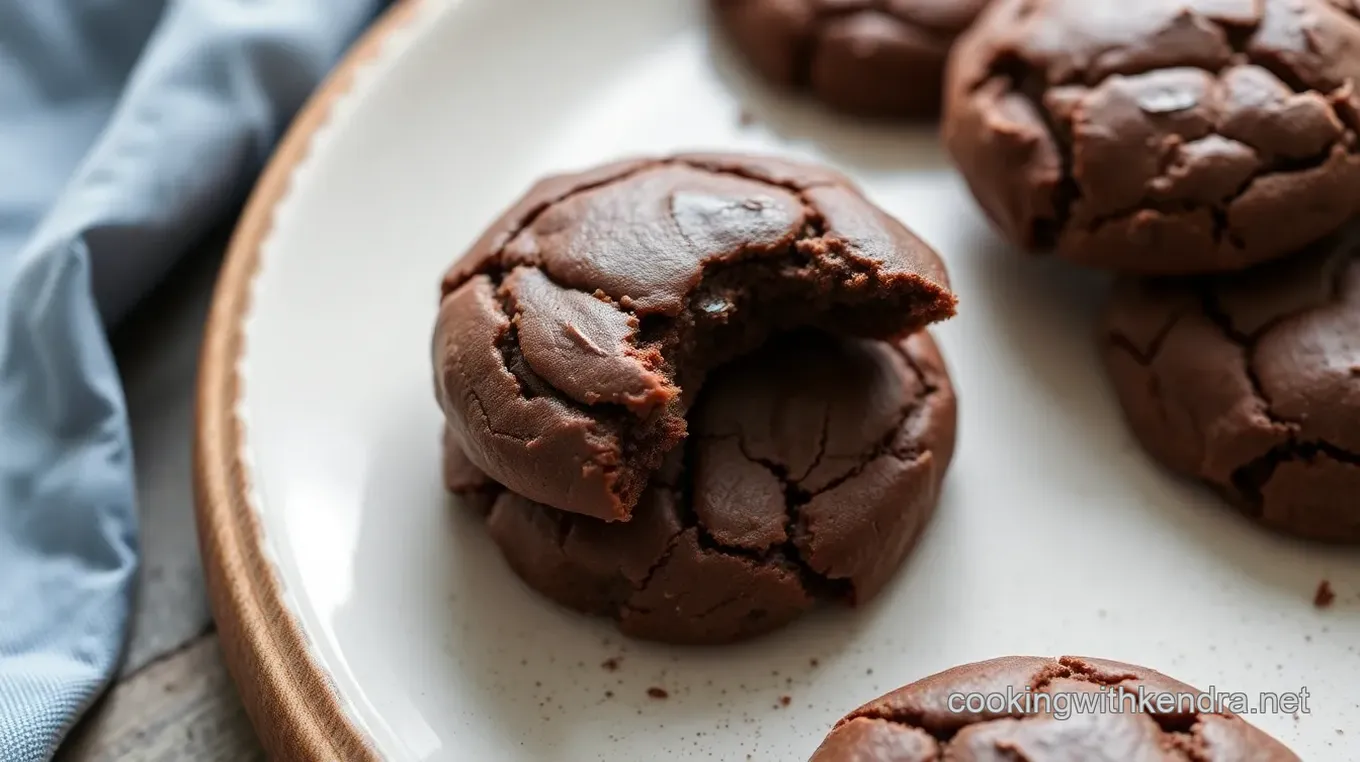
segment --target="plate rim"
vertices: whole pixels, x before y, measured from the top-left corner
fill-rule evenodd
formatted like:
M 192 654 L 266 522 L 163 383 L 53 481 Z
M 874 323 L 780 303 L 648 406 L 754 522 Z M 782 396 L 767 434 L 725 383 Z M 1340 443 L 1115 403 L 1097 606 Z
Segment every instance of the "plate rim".
M 232 233 L 214 290 L 199 356 L 192 452 L 192 476 L 197 531 L 208 596 L 226 665 L 259 740 L 273 759 L 380 761 L 375 742 L 356 724 L 342 703 L 328 671 L 315 659 L 310 640 L 284 599 L 284 588 L 263 544 L 263 530 L 250 504 L 251 478 L 244 448 L 245 432 L 237 411 L 241 395 L 240 362 L 261 250 L 273 229 L 277 206 L 287 197 L 298 166 L 307 158 L 316 133 L 329 124 L 337 101 L 352 91 L 359 71 L 375 59 L 394 33 L 407 27 L 432 0 L 394 0 L 355 41 L 301 108 L 266 164 Z

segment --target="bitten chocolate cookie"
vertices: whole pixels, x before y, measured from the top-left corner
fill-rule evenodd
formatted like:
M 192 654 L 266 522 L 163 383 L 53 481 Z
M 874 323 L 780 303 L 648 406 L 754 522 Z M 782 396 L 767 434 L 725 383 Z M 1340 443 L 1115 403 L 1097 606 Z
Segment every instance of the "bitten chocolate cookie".
M 629 523 L 612 523 L 554 510 L 507 491 L 496 497 L 487 515 L 487 528 L 510 565 L 527 584 L 554 601 L 584 612 L 614 618 L 623 632 L 634 637 L 678 643 L 725 643 L 780 628 L 822 599 L 859 604 L 877 594 L 899 567 L 934 512 L 942 480 L 953 454 L 956 419 L 955 398 L 939 351 L 924 332 L 897 344 L 800 332 L 775 339 L 757 353 L 718 370 L 691 416 L 691 436 L 653 480 Z M 448 453 L 450 488 L 474 499 L 472 505 L 486 508 L 489 482 L 468 468 L 455 444 Z
M 961 762 L 1187 762 L 1298 762 L 1299 758 L 1279 742 L 1220 707 L 1198 690 L 1150 669 L 1100 659 L 1066 656 L 1060 658 L 1008 657 L 956 667 L 921 680 L 871 702 L 842 719 L 813 756 L 811 762 L 934 762 L 945 759 Z M 1093 701 L 1117 702 L 1122 711 L 1104 709 Z M 978 701 L 993 701 L 993 708 L 978 710 Z M 1151 711 L 1141 711 L 1138 701 L 1145 696 Z M 1019 697 L 1013 707 L 1004 703 L 1012 696 Z M 1079 698 L 1104 692 L 1107 697 Z M 1116 698 L 1121 687 L 1127 700 Z
M 1126 279 L 1118 284 L 1104 316 L 1104 357 L 1134 434 L 1154 457 L 1178 472 L 1207 481 L 1252 516 L 1276 530 L 1316 540 L 1360 543 L 1360 257 L 1360 231 L 1347 231 L 1295 257 L 1235 275 L 1171 281 Z
M 927 245 L 870 202 L 841 175 L 826 169 L 774 159 L 725 155 L 689 155 L 624 162 L 542 181 L 490 228 L 445 277 L 433 349 L 437 399 L 471 462 L 512 491 L 555 508 L 611 520 L 626 520 L 661 459 L 686 436 L 684 414 L 709 370 L 760 345 L 773 331 L 810 325 L 872 338 L 900 337 L 953 314 L 955 302 L 942 263 Z
M 818 99 L 838 110 L 866 116 L 929 117 L 939 112 L 946 59 L 956 37 L 971 24 L 988 0 L 711 0 L 717 18 L 738 49 L 765 78 L 782 87 L 810 89 Z
M 1165 275 L 1234 271 L 1292 252 L 1333 232 L 1360 210 L 1360 106 L 1355 87 L 1360 78 L 1360 9 L 1350 0 L 996 0 L 956 45 L 947 79 L 945 142 L 979 202 L 1008 238 L 1029 249 L 1047 250 L 1081 264 L 1135 273 Z

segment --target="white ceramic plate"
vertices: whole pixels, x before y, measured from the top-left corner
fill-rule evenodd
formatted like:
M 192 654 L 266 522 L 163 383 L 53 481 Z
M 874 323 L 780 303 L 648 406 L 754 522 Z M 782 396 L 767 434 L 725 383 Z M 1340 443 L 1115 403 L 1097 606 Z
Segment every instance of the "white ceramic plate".
M 223 540 L 209 510 L 204 543 L 266 561 L 271 578 L 261 582 L 210 552 L 219 617 L 231 621 L 242 607 L 275 607 L 302 632 L 292 676 L 315 670 L 330 683 L 339 712 L 328 733 L 356 733 L 389 760 L 804 760 L 839 715 L 889 689 L 955 664 L 1009 654 L 1082 654 L 1145 664 L 1207 690 L 1310 692 L 1309 714 L 1248 717 L 1310 760 L 1355 760 L 1360 749 L 1360 561 L 1354 553 L 1287 542 L 1259 531 L 1196 486 L 1178 482 L 1150 464 L 1127 432 L 1098 363 L 1092 325 L 1105 280 L 1005 250 L 925 129 L 865 127 L 761 90 L 710 39 L 699 0 L 466 0 L 423 3 L 400 24 L 387 24 L 381 49 L 338 94 L 323 127 L 300 129 L 307 158 L 275 170 L 293 175 L 258 254 L 258 275 L 224 284 L 220 302 L 242 301 L 239 314 L 220 304 L 214 330 L 244 334 L 239 360 L 203 383 L 237 383 L 240 456 L 253 532 Z M 941 252 L 961 298 L 960 317 L 938 329 L 961 399 L 960 445 L 940 511 L 919 549 L 881 599 L 859 611 L 821 611 L 764 640 L 736 647 L 686 650 L 624 641 L 608 625 L 549 605 L 516 581 L 473 518 L 446 498 L 440 488 L 439 414 L 433 400 L 428 352 L 440 273 L 496 214 L 540 175 L 627 155 L 680 149 L 748 149 L 812 157 L 840 166 Z M 244 684 L 254 718 L 276 753 L 297 751 L 279 740 L 331 707 L 324 690 L 284 712 Z M 278 681 L 254 629 L 224 625 L 238 681 Z M 1314 609 L 1312 592 L 1326 578 L 1341 597 L 1329 610 Z M 239 240 L 233 258 L 254 257 Z

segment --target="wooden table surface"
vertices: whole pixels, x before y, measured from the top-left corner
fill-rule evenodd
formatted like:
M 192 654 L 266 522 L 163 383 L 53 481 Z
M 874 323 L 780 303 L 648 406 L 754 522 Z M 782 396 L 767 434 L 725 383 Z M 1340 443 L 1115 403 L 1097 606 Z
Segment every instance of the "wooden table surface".
M 55 758 L 60 762 L 155 760 L 159 762 L 251 762 L 265 759 L 224 665 L 208 605 L 199 557 L 192 500 L 190 457 L 195 379 L 201 335 L 225 238 L 219 236 L 199 249 L 114 332 L 112 342 L 124 383 L 132 428 L 140 506 L 142 564 L 130 638 L 122 669 L 114 685 L 78 726 Z

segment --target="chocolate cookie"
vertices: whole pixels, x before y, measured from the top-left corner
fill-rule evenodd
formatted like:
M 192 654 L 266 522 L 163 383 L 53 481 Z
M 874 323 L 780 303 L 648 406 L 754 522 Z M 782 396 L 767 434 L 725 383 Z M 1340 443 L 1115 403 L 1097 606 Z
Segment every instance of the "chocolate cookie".
M 1009 238 L 1029 249 L 1048 249 L 1081 264 L 1143 274 L 1186 274 L 1233 271 L 1289 253 L 1329 235 L 1360 210 L 1360 103 L 1355 88 L 1360 78 L 1360 9 L 1350 0 L 997 0 L 956 45 L 947 80 L 945 142 L 981 205 Z
M 667 159 L 630 161 L 542 181 L 488 230 L 445 277 L 433 350 L 438 401 L 471 462 L 514 492 L 552 507 L 610 520 L 626 520 L 661 459 L 686 436 L 684 414 L 709 369 L 760 345 L 773 331 L 813 325 L 852 335 L 883 338 L 905 335 L 953 314 L 955 302 L 942 264 L 930 247 L 870 202 L 840 174 L 822 168 L 772 159 L 726 155 L 687 155 Z
M 737 47 L 764 77 L 782 87 L 810 89 L 820 100 L 837 109 L 866 116 L 931 117 L 939 112 L 946 57 L 957 36 L 971 24 L 988 0 L 711 0 L 717 18 Z
M 1227 711 L 1192 687 L 1149 669 L 1105 660 L 1067 656 L 1056 659 L 1033 657 L 1008 657 L 956 667 L 913 683 L 863 706 L 841 720 L 813 756 L 811 762 L 933 762 L 944 759 L 960 762 L 1163 762 L 1298 762 L 1299 758 L 1279 742 Z M 1012 696 L 1019 697 L 1013 705 L 1002 704 Z
M 544 595 L 570 608 L 616 619 L 621 630 L 634 637 L 680 643 L 725 643 L 778 629 L 822 599 L 860 604 L 877 594 L 899 568 L 935 509 L 941 482 L 952 457 L 956 422 L 955 398 L 943 362 L 932 340 L 924 332 L 897 344 L 800 332 L 776 339 L 761 350 L 716 372 L 691 416 L 692 435 L 657 474 L 628 523 L 612 523 L 555 510 L 506 491 L 498 496 L 487 514 L 488 531 L 518 575 Z M 455 446 L 449 453 L 450 487 L 485 508 L 488 483 L 471 472 Z
M 1104 316 L 1104 357 L 1131 427 L 1149 453 L 1175 471 L 1208 481 L 1251 515 L 1278 531 L 1318 540 L 1360 543 L 1360 257 L 1360 231 L 1348 231 L 1289 259 L 1233 275 L 1170 281 L 1126 279 L 1118 284 Z

